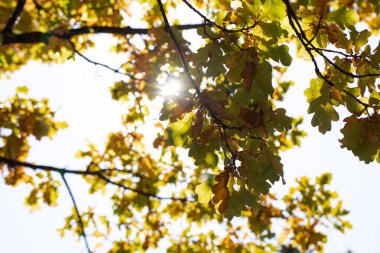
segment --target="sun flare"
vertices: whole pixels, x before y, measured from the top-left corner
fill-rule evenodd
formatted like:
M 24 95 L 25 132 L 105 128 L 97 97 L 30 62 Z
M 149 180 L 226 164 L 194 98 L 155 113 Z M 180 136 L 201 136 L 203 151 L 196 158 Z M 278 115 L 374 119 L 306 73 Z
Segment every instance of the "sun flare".
M 180 83 L 178 81 L 170 80 L 162 86 L 162 89 L 161 94 L 164 96 L 174 96 L 179 94 L 180 88 Z

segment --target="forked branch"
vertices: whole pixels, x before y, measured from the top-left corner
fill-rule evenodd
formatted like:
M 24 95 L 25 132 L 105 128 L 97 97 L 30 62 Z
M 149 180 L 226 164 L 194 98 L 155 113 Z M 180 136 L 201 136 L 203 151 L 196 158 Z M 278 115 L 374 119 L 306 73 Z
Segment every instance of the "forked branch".
M 342 69 L 334 63 L 326 56 L 323 54 L 322 50 L 317 49 L 307 38 L 305 33 L 301 26 L 295 13 L 291 6 L 289 0 L 283 0 L 286 6 L 287 10 L 287 15 L 289 23 L 296 35 L 296 36 L 310 57 L 314 65 L 317 76 L 324 80 L 329 86 L 336 86 L 333 82 L 320 71 L 319 67 L 314 55 L 313 55 L 312 51 L 315 51 L 325 59 L 335 68 L 342 73 L 348 76 L 355 78 L 361 78 L 371 76 L 380 76 L 380 74 L 371 74 L 359 75 L 353 74 Z M 368 109 L 370 105 L 362 101 L 354 95 L 345 89 L 342 89 L 342 92 L 351 97 L 358 103 L 362 105 L 369 115 Z

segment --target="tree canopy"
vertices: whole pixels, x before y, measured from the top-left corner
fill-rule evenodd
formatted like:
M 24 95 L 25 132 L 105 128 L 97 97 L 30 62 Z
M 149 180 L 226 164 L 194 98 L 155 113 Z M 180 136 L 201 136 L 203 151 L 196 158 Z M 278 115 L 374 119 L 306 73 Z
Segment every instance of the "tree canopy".
M 6 0 L 0 2 L 0 78 L 6 78 L 31 61 L 46 63 L 62 63 L 78 57 L 116 73 L 121 77 L 110 89 L 113 99 L 129 106 L 122 118 L 124 129 L 110 134 L 103 148 L 89 143 L 88 148 L 78 151 L 77 158 L 89 161 L 84 168 L 63 168 L 28 162 L 31 139 L 51 138 L 70 125 L 55 119 L 55 111 L 50 108 L 48 99 L 39 100 L 29 97 L 27 85 L 19 87 L 15 95 L 0 102 L 0 171 L 7 186 L 26 184 L 32 188 L 24 203 L 32 208 L 45 204 L 55 206 L 62 186 L 67 189 L 74 207 L 60 231 L 63 235 L 69 231 L 84 239 L 88 252 L 96 252 L 95 243 L 107 238 L 113 238 L 113 244 L 102 252 L 141 252 L 158 248 L 162 241 L 167 242 L 166 252 L 322 252 L 327 238 L 326 227 L 343 232 L 352 225 L 344 218 L 349 212 L 343 208 L 336 192 L 329 189 L 331 174 L 326 173 L 313 180 L 302 176 L 284 197 L 279 198 L 269 191 L 276 182 L 285 183 L 281 153 L 298 145 L 306 134 L 302 129 L 302 118 L 289 117 L 282 103 L 291 87 L 299 85 L 284 77 L 294 57 L 302 58 L 314 66 L 315 73 L 304 93 L 309 104 L 308 111 L 312 116 L 311 124 L 323 134 L 331 130 L 333 121 L 343 121 L 341 147 L 365 163 L 380 162 L 380 84 L 380 43 L 376 46 L 370 41 L 380 30 L 380 2 L 376 0 L 271 0 L 202 1 L 174 0 L 169 1 L 85 0 Z M 112 201 L 111 215 L 101 215 L 92 206 L 83 211 L 79 209 L 66 175 L 82 177 L 89 185 L 89 194 L 102 193 Z M 121 64 L 116 67 L 86 56 L 86 50 L 95 46 L 97 34 L 108 34 L 113 37 L 111 50 L 120 56 Z M 204 22 L 190 23 L 172 17 L 179 11 L 198 15 Z M 148 139 L 140 127 L 150 123 L 156 138 Z M 161 86 L 181 82 L 180 87 L 168 85 L 172 95 L 162 96 Z M 224 233 L 201 229 L 211 225 L 223 227 Z M 169 229 L 182 220 L 188 221 L 186 227 Z M 344 118 L 337 111 L 338 106 L 346 110 Z M 240 217 L 241 225 L 230 221 L 235 217 Z M 152 106 L 162 100 L 159 112 Z M 184 154 L 192 159 L 190 163 L 183 160 Z M 197 31 L 190 36 L 185 35 L 189 31 Z M 96 238 L 89 242 L 89 233 Z M 158 122 L 151 118 L 159 115 Z

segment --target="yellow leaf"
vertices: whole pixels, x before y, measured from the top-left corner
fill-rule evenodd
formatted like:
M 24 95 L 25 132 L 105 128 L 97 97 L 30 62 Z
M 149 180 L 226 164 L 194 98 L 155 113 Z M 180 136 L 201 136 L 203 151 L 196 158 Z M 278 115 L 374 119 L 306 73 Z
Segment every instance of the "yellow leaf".
M 94 231 L 93 234 L 93 236 L 97 238 L 101 237 L 105 237 L 106 235 L 105 234 L 100 232 L 101 231 Z

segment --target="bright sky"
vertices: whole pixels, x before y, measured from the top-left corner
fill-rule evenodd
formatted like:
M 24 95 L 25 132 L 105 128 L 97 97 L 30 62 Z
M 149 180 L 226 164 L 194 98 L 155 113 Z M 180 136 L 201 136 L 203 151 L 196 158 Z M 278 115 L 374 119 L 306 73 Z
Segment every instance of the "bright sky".
M 307 106 L 303 91 L 308 87 L 310 78 L 314 76 L 312 64 L 295 60 L 287 75 L 297 84 L 290 91 L 286 98 L 286 109 L 291 116 L 305 115 L 305 122 L 302 127 L 310 134 L 302 141 L 302 147 L 288 151 L 282 156 L 285 167 L 285 176 L 288 184 L 284 186 L 278 182 L 273 191 L 281 194 L 287 191 L 288 187 L 292 185 L 295 177 L 306 176 L 313 177 L 327 171 L 333 173 L 332 189 L 337 190 L 344 203 L 344 207 L 351 211 L 348 218 L 355 227 L 345 234 L 330 233 L 325 253 L 342 253 L 350 249 L 354 252 L 376 253 L 380 251 L 378 240 L 380 233 L 380 202 L 376 200 L 380 191 L 380 170 L 378 164 L 366 165 L 353 156 L 351 152 L 341 149 L 338 140 L 341 136 L 339 130 L 342 126 L 342 122 L 334 123 L 332 131 L 323 136 L 316 129 L 311 127 L 310 122 L 311 117 L 306 113 Z M 92 65 L 78 58 L 75 62 L 68 62 L 64 65 L 44 65 L 32 63 L 13 74 L 10 79 L 0 81 L 0 99 L 12 94 L 17 86 L 26 85 L 30 88 L 30 95 L 37 98 L 46 97 L 50 98 L 52 107 L 58 109 L 57 118 L 69 122 L 69 128 L 61 132 L 52 140 L 45 139 L 38 143 L 34 142 L 28 161 L 57 166 L 67 166 L 75 169 L 80 167 L 81 163 L 75 160 L 74 155 L 77 151 L 86 147 L 87 139 L 99 144 L 104 142 L 109 132 L 120 129 L 120 115 L 124 108 L 112 100 L 108 89 L 117 75 Z M 56 230 L 64 225 L 64 217 L 68 215 L 72 205 L 67 193 L 62 186 L 58 208 L 47 208 L 31 213 L 24 207 L 23 202 L 28 189 L 24 186 L 13 188 L 6 186 L 0 180 L 0 242 L 1 252 L 14 253 L 47 253 L 86 252 L 83 241 L 78 241 L 70 235 L 61 238 Z M 107 39 L 100 43 L 96 50 L 86 52 L 87 56 L 95 60 L 101 60 L 112 65 L 115 60 L 109 57 Z M 75 193 L 85 189 L 83 181 L 68 177 Z M 78 198 L 79 206 L 84 208 L 87 203 L 101 204 L 79 193 Z

